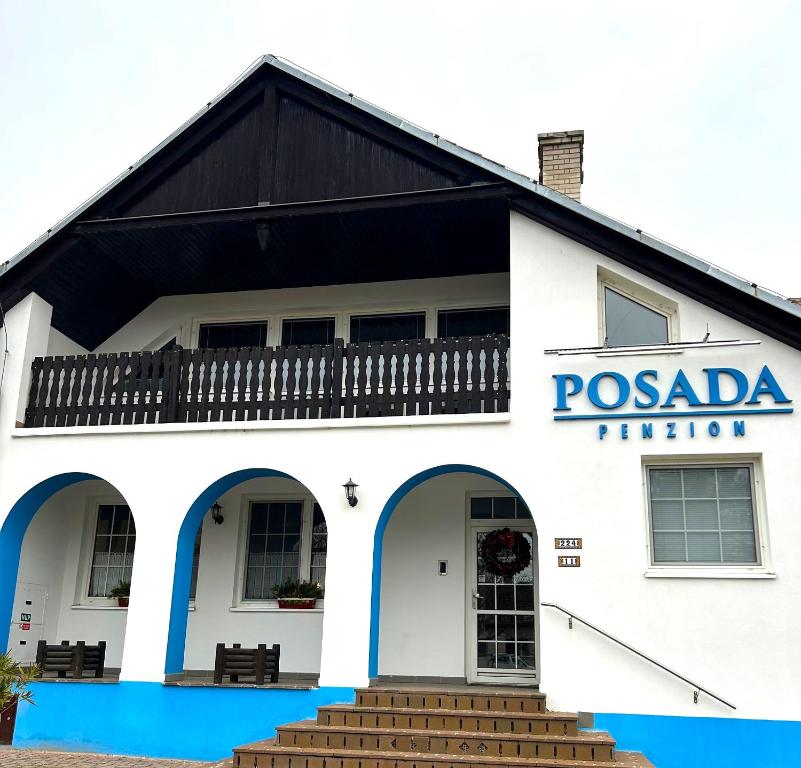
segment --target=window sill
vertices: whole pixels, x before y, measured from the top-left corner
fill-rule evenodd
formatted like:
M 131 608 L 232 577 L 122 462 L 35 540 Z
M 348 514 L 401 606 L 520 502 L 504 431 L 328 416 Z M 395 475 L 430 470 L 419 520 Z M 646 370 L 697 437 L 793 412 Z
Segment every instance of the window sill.
M 106 605 L 102 604 L 73 604 L 71 607 L 72 610 L 91 610 L 114 611 L 127 611 L 129 607 L 122 607 L 115 604 L 114 605 L 110 604 Z
M 313 608 L 300 609 L 296 608 L 280 608 L 275 601 L 264 603 L 242 604 L 230 607 L 228 612 L 241 613 L 254 613 L 269 612 L 299 614 L 319 614 L 324 612 L 323 601 L 318 601 L 317 606 Z
M 707 579 L 777 579 L 776 573 L 763 567 L 737 567 L 725 566 L 695 567 L 691 566 L 685 567 L 678 566 L 676 567 L 653 567 L 646 570 L 643 575 L 647 578 L 684 578 Z

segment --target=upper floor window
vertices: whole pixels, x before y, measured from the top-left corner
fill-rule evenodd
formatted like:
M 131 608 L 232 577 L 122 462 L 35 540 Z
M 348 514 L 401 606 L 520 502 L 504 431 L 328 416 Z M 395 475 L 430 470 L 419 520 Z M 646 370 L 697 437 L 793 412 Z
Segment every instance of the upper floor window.
M 199 328 L 198 341 L 198 348 L 203 349 L 236 348 L 246 348 L 250 347 L 263 348 L 267 346 L 267 321 L 259 322 L 241 322 L 201 324 Z
M 666 344 L 670 341 L 669 330 L 669 316 L 605 285 L 603 291 L 604 319 L 604 347 Z
M 482 336 L 500 334 L 509 335 L 510 323 L 509 307 L 493 307 L 489 308 L 442 310 L 438 312 L 438 337 Z
M 299 345 L 324 345 L 333 343 L 335 331 L 335 321 L 333 317 L 326 318 L 288 319 L 282 321 L 282 337 L 281 342 L 282 346 Z
M 356 316 L 351 317 L 350 324 L 350 343 L 395 341 L 425 338 L 425 327 L 426 323 L 425 312 L 417 312 L 413 313 L 399 313 Z
M 124 504 L 100 504 L 98 508 L 89 582 L 88 597 L 94 598 L 98 597 L 103 598 L 109 597 L 114 587 L 124 582 L 130 583 L 131 579 L 136 538 L 136 530 L 134 520 L 129 507 Z

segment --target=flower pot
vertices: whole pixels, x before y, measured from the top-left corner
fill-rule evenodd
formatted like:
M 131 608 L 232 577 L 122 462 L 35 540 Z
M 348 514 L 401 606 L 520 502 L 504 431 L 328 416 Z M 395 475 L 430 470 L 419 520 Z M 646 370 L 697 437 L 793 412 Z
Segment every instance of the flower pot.
M 129 605 L 129 596 L 121 596 L 117 598 L 119 608 L 120 607 L 128 607 Z
M 316 607 L 316 598 L 278 598 L 278 602 L 279 608 L 286 609 L 311 609 Z
M 11 745 L 13 740 L 13 736 L 16 716 L 18 699 L 15 695 L 11 701 L 6 704 L 4 708 L 0 709 L 0 745 Z

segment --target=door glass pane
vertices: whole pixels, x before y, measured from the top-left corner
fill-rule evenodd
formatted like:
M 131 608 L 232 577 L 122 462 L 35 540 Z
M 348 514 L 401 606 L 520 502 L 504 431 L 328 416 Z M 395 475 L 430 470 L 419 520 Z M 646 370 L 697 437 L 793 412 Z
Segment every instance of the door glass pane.
M 535 668 L 535 627 L 533 569 L 531 563 L 517 574 L 504 576 L 491 573 L 482 555 L 482 547 L 489 532 L 476 532 L 476 569 L 477 579 L 476 588 L 479 598 L 476 602 L 476 632 L 477 668 L 486 672 L 494 670 L 515 671 L 531 674 Z M 521 531 L 532 550 L 534 545 L 531 533 Z

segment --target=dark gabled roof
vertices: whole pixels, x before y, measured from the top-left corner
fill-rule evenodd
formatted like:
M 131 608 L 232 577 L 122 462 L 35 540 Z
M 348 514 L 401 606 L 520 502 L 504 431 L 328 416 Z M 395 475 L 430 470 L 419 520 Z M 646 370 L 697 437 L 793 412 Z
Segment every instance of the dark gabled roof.
M 91 348 L 161 294 L 221 290 L 238 285 L 242 276 L 253 277 L 248 288 L 312 284 L 308 275 L 327 269 L 330 282 L 350 282 L 354 279 L 403 279 L 405 255 L 416 253 L 418 269 L 414 276 L 497 271 L 508 268 L 508 207 L 769 335 L 801 350 L 801 308 L 785 299 L 609 217 L 385 111 L 275 56 L 265 56 L 155 149 L 1 267 L 0 298 L 7 309 L 33 289 L 54 305 L 54 326 Z M 375 249 L 388 241 L 398 244 L 378 260 Z M 109 289 L 103 297 L 93 277 Z M 299 220 L 314 215 L 313 228 Z M 219 251 L 226 242 L 229 249 L 222 260 Z M 232 243 L 241 257 L 231 257 Z M 445 254 L 444 241 L 454 246 Z M 459 253 L 462 264 L 451 263 Z

